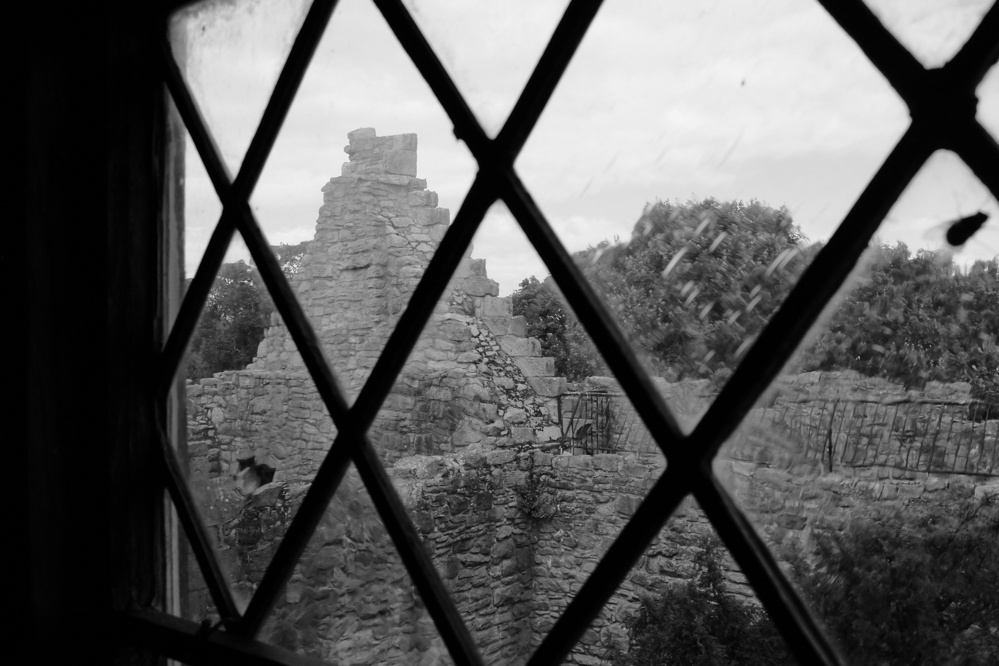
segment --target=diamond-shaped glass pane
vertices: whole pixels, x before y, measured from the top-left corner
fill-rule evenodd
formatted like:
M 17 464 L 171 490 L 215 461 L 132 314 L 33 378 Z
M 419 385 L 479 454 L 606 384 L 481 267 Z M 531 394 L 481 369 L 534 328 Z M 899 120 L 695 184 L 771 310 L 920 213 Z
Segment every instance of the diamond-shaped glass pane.
M 487 132 L 494 136 L 502 126 L 539 59 L 568 3 L 564 0 L 549 0 L 545 2 L 518 0 L 503 2 L 463 2 L 432 0 L 405 0 L 406 6 Z
M 260 636 L 261 640 L 336 664 L 452 664 L 452 660 L 365 488 L 355 470 L 351 468 L 346 474 Z
M 181 547 L 179 562 L 181 568 L 178 576 L 180 605 L 177 609 L 177 615 L 201 624 L 207 622 L 212 626 L 219 626 L 220 615 L 205 578 L 201 571 L 194 553 L 186 534 L 181 534 L 182 528 L 178 525 L 179 532 L 175 534 Z M 240 590 L 232 586 L 231 563 L 222 557 L 218 560 L 224 579 L 220 582 L 228 588 L 238 611 L 245 610 L 249 598 L 245 590 Z M 217 550 L 218 544 L 214 537 L 216 533 L 212 526 L 212 515 L 202 512 L 202 519 L 206 522 L 212 547 Z M 207 505 L 203 495 L 196 493 L 195 498 L 201 511 Z M 171 500 L 169 506 L 174 506 Z
M 926 67 L 939 67 L 946 63 L 965 43 L 992 4 L 992 0 L 867 0 L 867 4 L 879 19 L 912 54 Z
M 978 121 L 992 134 L 993 138 L 999 141 L 999 67 L 994 66 L 988 72 L 976 91 L 979 99 L 977 114 Z
M 644 552 L 606 605 L 573 649 L 567 663 L 603 663 L 642 666 L 701 664 L 742 664 L 781 665 L 794 663 L 783 640 L 746 579 L 721 542 L 703 512 L 692 498 L 687 498 Z M 553 604 L 553 609 L 562 607 L 565 602 Z
M 173 15 L 170 27 L 170 40 L 172 52 L 227 165 L 234 176 L 248 147 L 309 6 L 307 1 L 259 0 L 237 3 L 212 0 L 188 6 Z
M 186 129 L 183 133 L 184 148 L 183 153 L 183 226 L 185 290 L 188 282 L 194 276 L 202 259 L 222 212 L 222 205 Z M 230 252 L 226 260 L 235 261 L 237 252 Z M 248 253 L 239 258 L 248 259 Z
M 678 3 L 608 2 L 601 10 L 517 162 L 517 169 L 567 249 L 577 252 L 585 272 L 653 372 L 667 377 L 709 379 L 720 387 L 814 254 L 812 245 L 830 235 L 909 122 L 904 107 L 892 89 L 830 17 L 816 3 L 716 3 L 710 10 Z

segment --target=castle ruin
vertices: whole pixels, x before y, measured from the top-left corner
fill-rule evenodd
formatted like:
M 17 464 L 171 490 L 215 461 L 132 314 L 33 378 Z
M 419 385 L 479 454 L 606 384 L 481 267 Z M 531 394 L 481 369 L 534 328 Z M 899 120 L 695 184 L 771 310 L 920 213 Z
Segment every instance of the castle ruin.
M 521 664 L 549 630 L 663 470 L 666 463 L 657 452 L 625 450 L 591 454 L 566 448 L 565 421 L 559 406 L 570 388 L 538 344 L 486 274 L 485 262 L 466 255 L 369 433 L 487 664 Z M 224 372 L 187 386 L 188 449 L 191 483 L 237 595 L 251 594 L 337 432 L 281 320 L 276 313 L 253 362 L 246 369 Z M 353 399 L 362 387 L 449 224 L 449 215 L 417 173 L 416 135 L 378 137 L 372 128 L 349 133 L 348 162 L 325 186 L 314 237 L 291 284 L 320 339 L 342 389 Z M 450 664 L 449 657 L 357 475 L 352 470 L 344 480 L 260 639 L 343 664 Z M 901 502 L 929 494 L 959 498 L 995 489 L 989 478 L 954 475 L 945 478 L 881 467 L 824 469 L 824 457 L 749 432 L 717 465 L 770 541 L 805 540 L 815 520 L 843 519 L 861 503 Z M 624 620 L 641 596 L 691 576 L 700 537 L 713 531 L 691 498 L 687 498 L 570 656 L 569 664 L 602 664 L 609 648 L 627 644 Z M 232 481 L 238 460 L 251 457 L 276 469 L 272 482 L 244 493 Z M 192 563 L 188 610 L 196 620 L 213 615 L 210 601 Z M 704 385 L 661 386 L 668 397 L 706 392 Z M 750 595 L 734 565 L 729 564 L 732 587 Z M 811 378 L 811 387 L 829 391 L 828 379 Z

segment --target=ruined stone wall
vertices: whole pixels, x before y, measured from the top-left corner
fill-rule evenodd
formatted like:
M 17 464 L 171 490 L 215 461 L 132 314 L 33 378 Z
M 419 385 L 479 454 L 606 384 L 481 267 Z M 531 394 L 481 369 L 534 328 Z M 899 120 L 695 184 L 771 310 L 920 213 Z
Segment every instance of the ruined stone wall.
M 515 456 L 532 447 L 558 441 L 555 397 L 565 382 L 554 375 L 553 359 L 542 357 L 538 341 L 527 337 L 524 319 L 512 316 L 509 298 L 498 298 L 498 284 L 487 277 L 484 261 L 465 257 L 368 435 L 390 470 L 406 470 L 408 461 L 426 456 L 478 456 L 493 452 Z M 275 315 L 253 362 L 244 370 L 225 372 L 187 387 L 188 445 L 191 484 L 228 569 L 233 588 L 247 597 L 252 592 L 337 432 L 281 320 Z M 449 216 L 416 173 L 416 136 L 377 137 L 372 129 L 349 134 L 349 164 L 325 186 L 315 236 L 291 281 L 343 388 L 353 397 L 360 390 L 446 229 Z M 265 634 L 272 640 L 350 664 L 362 657 L 385 663 L 437 663 L 439 640 L 420 629 L 429 621 L 360 483 L 346 483 L 338 493 L 313 551 L 304 561 Z M 241 487 L 235 476 L 238 460 L 251 457 L 276 469 L 273 482 L 258 489 Z M 189 608 L 194 616 L 211 615 L 207 595 L 193 569 Z M 394 648 L 361 649 L 365 637 Z M 344 536 L 334 525 L 345 520 L 352 526 Z M 488 617 L 490 609 L 474 606 L 471 613 Z M 357 608 L 378 610 L 355 617 Z

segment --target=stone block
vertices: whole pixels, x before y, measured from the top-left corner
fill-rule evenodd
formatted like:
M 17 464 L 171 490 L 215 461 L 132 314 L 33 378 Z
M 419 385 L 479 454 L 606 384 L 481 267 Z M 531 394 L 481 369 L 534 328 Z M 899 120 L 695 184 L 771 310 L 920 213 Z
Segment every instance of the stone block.
M 486 266 L 486 259 L 478 259 L 470 258 L 469 260 L 468 269 L 472 275 L 482 277 L 487 277 Z
M 493 381 L 495 385 L 499 388 L 504 389 L 513 389 L 515 384 L 513 380 L 508 377 L 504 376 L 496 376 Z
M 511 433 L 511 437 L 516 444 L 533 443 L 537 442 L 536 434 L 533 428 L 522 426 L 515 426 L 510 428 Z
M 530 337 L 518 337 L 510 335 L 499 336 L 498 341 L 501 349 L 511 356 L 542 356 L 541 344 L 536 338 Z
M 621 463 L 621 457 L 614 454 L 598 454 L 593 457 L 594 467 L 599 470 L 610 471 L 617 471 L 618 467 Z
M 426 206 L 433 207 L 437 206 L 438 200 L 437 194 L 435 192 L 427 191 L 413 191 L 408 194 L 408 204 L 411 206 Z
M 557 426 L 544 426 L 538 433 L 539 439 L 546 442 L 551 442 L 558 441 L 561 437 L 561 429 Z
M 484 436 L 483 433 L 475 429 L 468 423 L 466 422 L 461 424 L 458 428 L 452 435 L 452 442 L 454 446 L 466 446 L 470 444 L 481 442 Z
M 551 377 L 555 373 L 554 364 L 554 359 L 550 357 L 518 357 L 513 359 L 517 366 L 526 377 Z
M 514 424 L 524 424 L 527 420 L 527 413 L 523 409 L 517 408 L 509 408 L 504 415 L 504 420 L 509 423 Z
M 511 299 L 507 297 L 484 296 L 482 303 L 482 316 L 512 316 L 512 306 Z
M 490 553 L 491 557 L 501 559 L 509 557 L 515 553 L 516 547 L 513 539 L 503 539 L 493 546 Z
M 373 128 L 361 128 L 348 132 L 347 137 L 349 143 L 365 139 L 372 139 L 376 137 L 376 130 Z
M 395 150 L 385 155 L 383 159 L 383 165 L 384 171 L 390 174 L 394 174 L 415 177 L 417 172 L 417 154 L 415 150 Z
M 526 337 L 528 333 L 527 320 L 522 316 L 517 316 L 511 318 L 508 330 L 509 334 L 521 337 Z
M 618 513 L 623 516 L 630 517 L 635 511 L 640 503 L 640 499 L 622 494 L 615 502 L 615 507 Z
M 509 334 L 511 330 L 511 318 L 506 316 L 484 316 L 482 319 L 491 334 L 498 337 Z
M 418 144 L 418 135 L 415 133 L 403 133 L 405 134 L 391 135 L 392 142 L 391 146 L 393 150 L 399 150 L 416 151 Z
M 464 279 L 461 285 L 462 289 L 469 295 L 478 297 L 491 296 L 498 296 L 498 282 L 485 277 L 472 276 Z
M 565 390 L 566 379 L 559 377 L 528 377 L 528 382 L 534 392 L 540 396 L 549 397 L 555 397 L 561 395 Z
M 494 451 L 487 454 L 486 460 L 489 465 L 494 466 L 504 465 L 513 461 L 516 459 L 516 455 L 515 451 L 505 450 L 503 451 Z

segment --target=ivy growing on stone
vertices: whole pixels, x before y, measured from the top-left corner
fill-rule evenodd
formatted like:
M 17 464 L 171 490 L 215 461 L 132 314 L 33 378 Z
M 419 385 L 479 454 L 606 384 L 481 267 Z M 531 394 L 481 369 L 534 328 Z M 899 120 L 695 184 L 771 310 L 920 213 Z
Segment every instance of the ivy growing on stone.
M 551 486 L 548 477 L 537 475 L 532 472 L 523 487 L 517 489 L 518 503 L 519 509 L 533 521 L 546 521 L 555 517 L 559 510 L 556 492 Z

